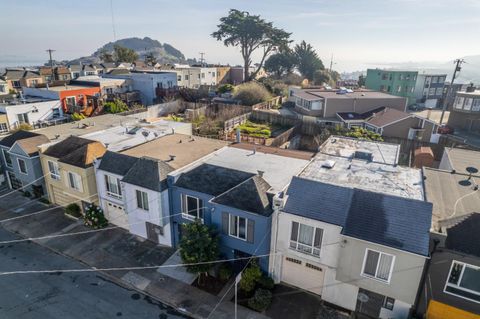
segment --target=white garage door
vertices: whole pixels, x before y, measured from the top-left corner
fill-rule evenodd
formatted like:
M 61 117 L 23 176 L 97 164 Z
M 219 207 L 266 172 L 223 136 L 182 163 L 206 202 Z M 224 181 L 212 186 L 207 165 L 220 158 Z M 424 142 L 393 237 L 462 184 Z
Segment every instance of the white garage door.
M 129 228 L 127 215 L 123 208 L 123 206 L 107 201 L 105 203 L 105 216 L 109 222 L 113 224 L 121 227 L 128 230 Z
M 324 277 L 324 270 L 320 267 L 311 263 L 299 259 L 288 257 L 284 257 L 282 267 L 282 279 L 281 281 L 293 286 L 299 287 L 299 288 L 310 291 L 321 296 Z

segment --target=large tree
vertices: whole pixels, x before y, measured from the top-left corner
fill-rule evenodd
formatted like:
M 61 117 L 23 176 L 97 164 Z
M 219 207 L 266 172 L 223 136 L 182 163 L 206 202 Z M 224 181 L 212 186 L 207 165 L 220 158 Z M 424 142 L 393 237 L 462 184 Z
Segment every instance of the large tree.
M 198 281 L 200 285 L 202 276 L 207 275 L 209 270 L 215 265 L 212 262 L 218 259 L 219 255 L 219 248 L 218 237 L 215 233 L 214 230 L 203 224 L 199 220 L 182 226 L 182 236 L 180 242 L 180 253 L 183 263 L 190 264 L 186 266 L 188 272 L 197 273 L 199 277 Z
M 295 67 L 297 63 L 296 58 L 291 51 L 284 50 L 286 51 L 281 52 L 271 55 L 265 62 L 265 69 L 266 71 L 274 74 L 278 77 L 291 73 Z
M 294 49 L 295 54 L 297 59 L 298 67 L 297 65 L 298 70 L 304 78 L 306 78 L 311 81 L 313 80 L 315 75 L 316 71 L 325 69 L 321 60 L 315 51 L 312 46 L 304 41 L 300 42 L 302 43 L 296 45 Z
M 135 62 L 138 58 L 138 54 L 133 50 L 128 48 L 117 45 L 115 45 L 114 48 L 114 58 L 116 62 L 124 62 L 131 63 Z
M 259 71 L 263 66 L 265 59 L 273 52 L 280 48 L 285 47 L 291 42 L 289 38 L 291 34 L 281 29 L 274 27 L 272 22 L 267 22 L 258 15 L 252 15 L 248 12 L 231 9 L 227 17 L 222 17 L 218 26 L 218 30 L 212 33 L 212 37 L 223 42 L 226 47 L 231 46 L 240 47 L 242 56 L 244 63 L 244 80 L 248 81 L 254 78 Z M 252 64 L 252 54 L 257 50 L 261 50 L 261 60 L 254 72 L 250 74 L 249 69 Z

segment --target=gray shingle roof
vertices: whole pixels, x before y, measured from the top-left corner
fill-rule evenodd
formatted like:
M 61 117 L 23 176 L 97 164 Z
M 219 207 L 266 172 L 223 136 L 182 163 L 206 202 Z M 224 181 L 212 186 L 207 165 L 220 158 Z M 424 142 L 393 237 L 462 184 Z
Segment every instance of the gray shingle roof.
M 470 216 L 460 223 L 452 227 L 447 230 L 447 238 L 445 243 L 446 247 L 453 250 L 480 257 L 480 213 L 472 213 Z
M 141 157 L 143 158 L 138 159 L 128 171 L 122 180 L 123 182 L 142 187 L 148 189 L 160 192 L 167 188 L 167 182 L 166 182 L 168 173 L 174 170 L 171 166 L 164 162 L 160 160 L 146 157 Z
M 428 256 L 429 252 L 429 231 L 431 226 L 432 208 L 432 204 L 424 201 L 409 199 L 357 189 L 355 189 L 347 219 L 342 233 L 348 236 L 422 255 Z
M 284 208 L 286 212 L 325 222 L 343 227 L 342 234 L 375 243 L 422 255 L 428 256 L 429 235 L 432 213 L 432 204 L 427 202 L 357 189 L 332 185 L 316 181 L 294 177 L 287 191 L 288 198 Z
M 254 175 L 254 174 L 236 170 L 219 166 L 208 164 L 203 164 L 185 173 L 181 174 L 175 185 L 176 186 L 210 195 L 217 196 L 236 186 Z
M 212 200 L 212 202 L 254 213 L 265 216 L 270 216 L 272 213 L 271 201 L 272 195 L 266 192 L 272 187 L 259 175 L 255 175 Z
M 115 174 L 123 176 L 131 169 L 133 165 L 137 162 L 138 158 L 114 152 L 107 151 L 102 158 L 101 162 L 98 169 Z
M 293 177 L 287 191 L 288 198 L 285 205 L 284 210 L 289 213 L 302 216 L 336 225 L 343 226 L 345 223 L 353 194 L 353 189 L 343 187 L 319 182 L 299 177 Z

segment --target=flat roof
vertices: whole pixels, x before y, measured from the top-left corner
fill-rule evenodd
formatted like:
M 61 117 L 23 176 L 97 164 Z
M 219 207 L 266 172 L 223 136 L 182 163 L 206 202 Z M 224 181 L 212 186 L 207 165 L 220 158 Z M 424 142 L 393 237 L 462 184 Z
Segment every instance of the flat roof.
M 283 190 L 290 182 L 292 177 L 297 175 L 310 162 L 307 160 L 277 155 L 256 150 L 254 153 L 252 150 L 241 149 L 236 147 L 225 147 L 205 157 L 198 161 L 193 165 L 172 173 L 171 175 L 176 176 L 195 168 L 203 164 L 208 164 L 250 173 L 258 175 L 261 170 L 263 179 L 272 187 L 271 192 L 278 192 Z
M 446 154 L 454 170 L 459 174 L 464 174 L 468 175 L 471 174 L 474 176 L 480 177 L 480 151 L 469 150 L 457 148 L 445 148 Z
M 122 154 L 138 157 L 146 156 L 164 161 L 175 169 L 178 169 L 222 148 L 228 144 L 226 141 L 219 140 L 181 134 L 169 134 L 157 139 L 137 146 L 129 149 L 122 152 Z M 171 160 L 171 156 L 175 156 L 173 160 Z
M 474 212 L 480 213 L 480 190 L 474 191 L 474 183 L 480 181 L 471 179 L 470 181 L 466 175 L 456 174 L 447 171 L 424 167 L 423 174 L 425 177 L 425 199 L 433 204 L 432 228 L 439 230 L 440 226 L 440 221 L 450 220 L 459 221 Z
M 106 146 L 108 150 L 117 152 L 131 148 L 136 146 L 156 139 L 166 135 L 171 134 L 177 131 L 185 133 L 191 133 L 191 123 L 186 123 L 162 120 L 150 124 L 138 122 L 140 123 L 127 124 L 110 128 L 103 130 L 82 135 L 83 138 L 94 140 L 101 142 Z
M 394 165 L 398 164 L 398 155 L 400 150 L 400 146 L 401 145 L 383 142 L 375 142 L 340 136 L 334 136 L 329 137 L 319 148 L 319 152 L 323 154 L 342 157 L 348 159 L 352 157 L 355 152 L 367 152 L 372 154 L 372 162 L 383 164 Z

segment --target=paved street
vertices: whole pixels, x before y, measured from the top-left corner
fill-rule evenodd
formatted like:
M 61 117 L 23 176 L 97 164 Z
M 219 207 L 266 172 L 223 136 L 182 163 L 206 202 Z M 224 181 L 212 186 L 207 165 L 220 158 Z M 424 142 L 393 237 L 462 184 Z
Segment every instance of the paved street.
M 168 307 L 143 295 L 136 292 L 119 286 L 103 278 L 96 273 L 75 273 L 59 272 L 51 274 L 23 274 L 0 276 L 0 318 L 49 318 L 53 319 L 80 318 L 185 318 Z M 77 269 L 86 267 L 80 263 L 55 253 L 34 243 L 26 242 L 20 243 L 0 245 L 0 272 L 20 270 L 66 269 Z M 0 240 L 4 241 L 18 238 L 0 227 Z

